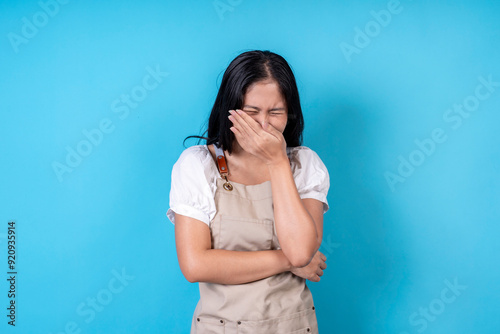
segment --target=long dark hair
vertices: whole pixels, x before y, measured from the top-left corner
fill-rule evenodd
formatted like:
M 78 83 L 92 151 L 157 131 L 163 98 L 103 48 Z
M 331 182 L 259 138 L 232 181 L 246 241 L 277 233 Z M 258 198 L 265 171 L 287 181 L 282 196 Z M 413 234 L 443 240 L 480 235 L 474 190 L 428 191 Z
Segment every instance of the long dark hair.
M 240 54 L 230 63 L 223 76 L 220 87 L 211 112 L 208 123 L 207 137 L 195 136 L 190 136 L 185 139 L 192 138 L 206 139 L 208 145 L 218 142 L 222 149 L 232 152 L 232 145 L 235 139 L 234 135 L 230 129 L 232 124 L 228 118 L 229 110 L 242 109 L 244 97 L 249 86 L 256 82 L 271 79 L 276 81 L 285 100 L 288 113 L 288 119 L 283 134 L 288 147 L 301 146 L 304 123 L 296 81 L 291 68 L 283 57 L 270 51 L 253 50 Z

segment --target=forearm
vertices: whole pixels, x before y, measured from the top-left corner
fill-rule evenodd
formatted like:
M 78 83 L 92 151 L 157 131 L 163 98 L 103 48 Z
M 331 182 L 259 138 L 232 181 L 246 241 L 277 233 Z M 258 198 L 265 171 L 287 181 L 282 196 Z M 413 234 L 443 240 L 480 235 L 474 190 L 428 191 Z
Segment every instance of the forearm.
M 276 164 L 268 165 L 271 177 L 273 203 L 274 207 L 274 215 L 277 235 L 282 249 L 284 253 L 294 266 L 300 267 L 308 263 L 318 249 L 320 244 L 318 234 L 314 220 L 305 207 L 301 199 L 297 190 L 291 169 L 287 160 L 284 160 Z
M 269 277 L 290 270 L 292 267 L 290 262 L 281 250 L 249 251 L 232 251 L 220 249 L 209 249 L 200 252 L 191 272 L 190 282 L 205 282 L 223 284 L 242 284 Z

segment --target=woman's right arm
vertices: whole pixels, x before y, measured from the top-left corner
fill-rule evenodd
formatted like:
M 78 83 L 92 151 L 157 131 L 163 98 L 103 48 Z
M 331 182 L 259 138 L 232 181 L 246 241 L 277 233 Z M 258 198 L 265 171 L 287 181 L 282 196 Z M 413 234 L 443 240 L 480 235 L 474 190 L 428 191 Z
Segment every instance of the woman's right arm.
M 209 227 L 204 223 L 191 217 L 175 214 L 175 235 L 177 254 L 181 271 L 189 282 L 205 282 L 223 284 L 241 284 L 269 277 L 293 269 L 290 263 L 281 250 L 247 251 L 234 251 L 219 249 L 211 249 L 211 239 Z

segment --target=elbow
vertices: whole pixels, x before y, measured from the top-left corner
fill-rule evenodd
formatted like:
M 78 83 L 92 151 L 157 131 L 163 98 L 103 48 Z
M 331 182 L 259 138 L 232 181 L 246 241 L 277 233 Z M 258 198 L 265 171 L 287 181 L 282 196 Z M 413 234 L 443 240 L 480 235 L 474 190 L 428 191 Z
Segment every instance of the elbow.
M 316 242 L 311 244 L 305 247 L 299 248 L 295 248 L 288 254 L 288 258 L 290 262 L 293 267 L 303 267 L 308 265 L 316 253 L 319 247 Z
M 210 277 L 210 268 L 211 267 L 207 266 L 206 253 L 205 251 L 196 252 L 190 253 L 185 256 L 179 258 L 179 265 L 182 273 L 188 282 L 193 283 L 202 282 L 206 282 Z
M 290 261 L 290 262 L 293 267 L 297 267 L 298 268 L 307 266 L 310 262 L 312 258 L 313 257 L 297 256 L 288 260 Z
M 193 283 L 199 282 L 197 278 L 194 276 L 190 274 L 186 273 L 183 272 L 184 276 L 188 282 Z
M 181 271 L 183 275 L 186 279 L 188 282 L 193 283 L 200 282 L 199 271 L 195 264 L 193 263 L 185 263 L 180 265 Z

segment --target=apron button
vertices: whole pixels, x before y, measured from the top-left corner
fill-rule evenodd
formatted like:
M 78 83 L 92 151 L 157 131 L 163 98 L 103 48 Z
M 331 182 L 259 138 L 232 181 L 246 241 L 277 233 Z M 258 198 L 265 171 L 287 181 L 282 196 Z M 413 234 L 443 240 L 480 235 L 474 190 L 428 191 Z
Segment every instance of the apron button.
M 240 325 L 241 323 L 241 321 L 237 321 L 237 324 Z
M 200 320 L 200 318 L 197 318 L 198 323 Z
M 313 305 L 312 310 L 315 310 L 315 307 Z
M 224 322 L 221 318 L 220 323 L 224 323 Z
M 307 328 L 306 331 L 309 332 L 310 332 L 310 328 Z

